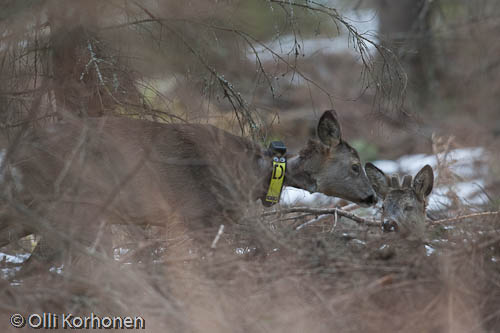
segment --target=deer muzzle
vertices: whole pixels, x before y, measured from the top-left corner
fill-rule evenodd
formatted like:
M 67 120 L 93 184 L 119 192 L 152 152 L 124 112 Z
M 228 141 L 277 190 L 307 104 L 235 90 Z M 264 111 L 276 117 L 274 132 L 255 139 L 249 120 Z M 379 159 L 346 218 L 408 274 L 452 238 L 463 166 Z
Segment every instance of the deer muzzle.
M 397 222 L 391 219 L 388 219 L 384 218 L 382 222 L 382 230 L 385 232 L 397 231 L 399 230 L 399 226 Z

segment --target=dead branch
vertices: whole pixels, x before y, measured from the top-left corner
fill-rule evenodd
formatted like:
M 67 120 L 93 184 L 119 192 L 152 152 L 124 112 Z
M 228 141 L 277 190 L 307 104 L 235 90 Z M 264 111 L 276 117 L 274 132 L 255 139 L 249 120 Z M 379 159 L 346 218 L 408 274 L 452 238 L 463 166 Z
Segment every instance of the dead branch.
M 337 9 L 312 0 L 306 1 L 305 3 L 288 0 L 269 0 L 270 2 L 278 4 L 285 8 L 285 6 L 301 8 L 301 9 L 323 14 L 330 18 L 340 33 L 340 26 L 342 26 L 347 30 L 354 48 L 360 55 L 360 59 L 364 66 L 364 69 L 368 75 L 369 80 L 368 84 L 373 84 L 375 88 L 376 94 L 381 94 L 390 101 L 393 96 L 393 88 L 397 88 L 395 105 L 397 109 L 401 109 L 404 99 L 406 91 L 408 78 L 401 64 L 394 53 L 389 49 L 379 44 L 368 38 L 366 33 L 359 33 L 355 27 L 351 25 L 345 17 L 341 15 Z M 375 49 L 380 56 L 382 61 L 381 67 L 388 75 L 387 83 L 382 80 L 376 69 L 374 57 L 369 53 L 369 45 L 375 48 Z M 393 78 L 400 82 L 399 86 L 393 84 Z M 376 99 L 381 99 L 377 95 Z
M 297 207 L 292 207 L 294 208 L 280 209 L 265 212 L 261 215 L 262 217 L 277 214 L 303 213 L 307 213 L 315 215 L 325 215 L 329 214 L 338 215 L 352 220 L 360 224 L 363 224 L 369 226 L 379 226 L 382 224 L 378 221 L 371 219 L 363 218 L 354 214 L 338 208 L 319 208 Z
M 261 128 L 261 127 L 255 119 L 246 101 L 241 94 L 235 89 L 234 85 L 215 69 L 203 56 L 200 51 L 188 42 L 185 37 L 166 23 L 166 22 L 159 19 L 153 14 L 148 9 L 138 2 L 134 2 L 134 4 L 153 20 L 173 34 L 179 39 L 189 52 L 193 54 L 200 62 L 217 80 L 224 93 L 224 97 L 227 98 L 233 109 L 238 120 L 242 134 L 245 134 L 245 123 L 249 125 L 251 135 L 254 140 L 258 138 L 258 134 Z
M 452 222 L 456 222 L 471 218 L 477 218 L 481 217 L 499 215 L 500 211 L 489 211 L 487 212 L 483 212 L 464 215 L 454 217 L 450 218 L 442 219 L 434 221 L 429 222 L 434 225 Z
M 315 223 L 320 221 L 324 219 L 329 215 L 327 214 L 323 214 L 313 219 L 309 220 L 304 223 L 301 224 L 294 228 L 297 231 L 307 226 Z M 335 221 L 334 226 L 332 229 L 332 230 L 334 229 L 337 222 L 337 218 L 335 218 Z

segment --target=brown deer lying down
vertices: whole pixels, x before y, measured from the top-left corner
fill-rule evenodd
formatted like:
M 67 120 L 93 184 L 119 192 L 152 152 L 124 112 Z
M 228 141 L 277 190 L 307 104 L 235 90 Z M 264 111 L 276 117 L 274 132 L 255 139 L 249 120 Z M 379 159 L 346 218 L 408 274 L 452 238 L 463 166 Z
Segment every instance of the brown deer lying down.
M 272 156 L 265 150 L 250 141 L 209 125 L 159 123 L 122 117 L 73 119 L 31 131 L 13 151 L 9 163 L 17 168 L 23 177 L 22 199 L 18 198 L 34 216 L 43 217 L 72 237 L 81 237 L 94 240 L 94 229 L 105 224 L 117 223 L 163 225 L 179 219 L 191 230 L 215 228 L 229 220 L 237 220 L 246 204 L 265 195 L 272 169 Z M 342 139 L 342 132 L 334 111 L 325 111 L 317 125 L 317 140 L 310 140 L 297 155 L 288 157 L 285 185 L 339 197 L 358 203 L 370 205 L 377 201 L 356 150 Z M 35 222 L 30 232 L 41 232 Z M 18 213 L 24 209 L 17 207 Z M 211 240 L 215 233 L 210 233 Z
M 433 170 L 429 165 L 425 165 L 417 174 L 412 182 L 412 175 L 406 175 L 401 184 L 398 176 L 395 175 L 390 178 L 382 171 L 372 164 L 368 162 L 365 167 L 368 176 L 376 193 L 383 199 L 382 226 L 385 231 L 389 231 L 394 230 L 399 231 L 404 235 L 410 235 L 420 239 L 423 237 L 425 230 L 425 214 L 427 199 L 432 190 L 434 181 Z

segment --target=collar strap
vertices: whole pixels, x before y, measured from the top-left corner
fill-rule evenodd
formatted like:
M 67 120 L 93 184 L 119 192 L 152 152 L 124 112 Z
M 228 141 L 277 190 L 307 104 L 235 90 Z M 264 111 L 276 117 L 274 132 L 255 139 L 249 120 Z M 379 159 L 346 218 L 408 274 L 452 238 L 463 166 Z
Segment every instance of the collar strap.
M 269 153 L 273 155 L 272 166 L 272 171 L 268 188 L 267 193 L 262 201 L 265 206 L 271 206 L 279 202 L 282 189 L 284 184 L 286 168 L 287 163 L 285 155 L 286 151 L 286 146 L 280 141 L 274 141 L 270 143 L 269 149 Z

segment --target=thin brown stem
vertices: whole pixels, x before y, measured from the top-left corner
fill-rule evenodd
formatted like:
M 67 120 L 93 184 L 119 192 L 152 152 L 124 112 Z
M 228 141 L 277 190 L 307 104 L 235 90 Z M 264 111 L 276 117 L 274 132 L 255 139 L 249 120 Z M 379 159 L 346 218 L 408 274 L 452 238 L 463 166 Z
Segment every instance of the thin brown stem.
M 434 221 L 431 221 L 431 224 L 440 224 L 452 222 L 456 222 L 471 218 L 475 218 L 489 216 L 499 215 L 500 211 L 489 211 L 487 212 L 483 212 L 464 215 L 454 217 L 450 218 L 442 219 Z
M 280 209 L 264 212 L 261 216 L 267 216 L 277 214 L 303 213 L 307 213 L 317 215 L 336 214 L 339 216 L 345 217 L 354 221 L 360 224 L 364 224 L 370 226 L 380 226 L 381 224 L 380 222 L 373 219 L 369 219 L 358 216 L 354 214 L 341 209 L 335 208 L 320 208 L 298 207 L 292 207 L 294 208 Z

